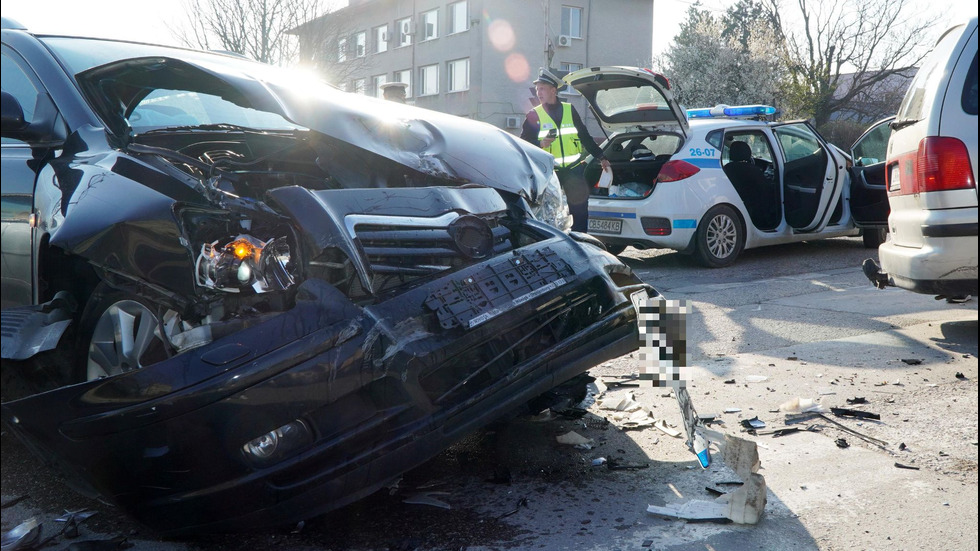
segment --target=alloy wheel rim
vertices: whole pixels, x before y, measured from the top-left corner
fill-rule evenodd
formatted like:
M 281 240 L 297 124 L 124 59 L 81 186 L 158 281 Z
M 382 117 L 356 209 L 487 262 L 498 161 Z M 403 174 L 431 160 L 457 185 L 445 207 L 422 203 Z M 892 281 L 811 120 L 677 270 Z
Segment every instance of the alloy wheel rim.
M 710 253 L 716 258 L 722 259 L 728 257 L 734 252 L 737 242 L 737 229 L 734 220 L 729 216 L 722 214 L 718 214 L 711 219 L 708 225 L 706 233 L 706 242 Z
M 96 324 L 89 347 L 86 377 L 90 380 L 111 376 L 138 369 L 167 357 L 165 344 L 162 340 L 158 321 L 154 313 L 142 303 L 131 300 L 123 300 L 113 304 L 104 311 Z

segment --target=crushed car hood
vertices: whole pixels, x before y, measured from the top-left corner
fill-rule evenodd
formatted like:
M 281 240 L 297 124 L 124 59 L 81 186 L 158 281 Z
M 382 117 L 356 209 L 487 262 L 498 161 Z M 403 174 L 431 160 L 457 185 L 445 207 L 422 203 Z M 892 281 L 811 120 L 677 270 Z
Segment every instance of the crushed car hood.
M 666 78 L 647 69 L 624 67 L 591 67 L 572 72 L 562 79 L 587 99 L 607 134 L 652 129 L 671 129 L 686 136 L 689 127 L 685 110 L 678 104 L 669 88 L 669 83 Z
M 475 183 L 523 196 L 534 203 L 548 181 L 553 170 L 553 158 L 545 152 L 489 124 L 428 110 L 341 91 L 315 79 L 299 80 L 289 72 L 259 63 L 239 61 L 231 64 L 226 60 L 192 62 L 156 56 L 123 60 L 96 67 L 75 75 L 82 88 L 114 134 L 123 138 L 130 131 L 126 119 L 130 109 L 155 89 L 185 90 L 215 95 L 239 105 L 277 114 L 295 124 L 366 150 L 425 174 L 466 183 Z M 108 82 L 115 92 L 126 90 L 127 96 L 121 104 L 103 93 Z

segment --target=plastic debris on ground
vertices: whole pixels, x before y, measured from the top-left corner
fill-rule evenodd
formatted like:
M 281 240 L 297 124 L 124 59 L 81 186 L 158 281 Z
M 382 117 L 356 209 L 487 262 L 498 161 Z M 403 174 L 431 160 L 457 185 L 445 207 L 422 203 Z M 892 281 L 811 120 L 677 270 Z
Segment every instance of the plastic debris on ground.
M 758 375 L 749 375 L 745 377 L 746 383 L 754 383 L 763 382 L 768 380 L 768 376 Z
M 880 415 L 876 413 L 862 411 L 844 408 L 833 408 L 832 406 L 831 411 L 836 417 L 844 417 L 875 420 L 880 420 Z
M 745 419 L 740 422 L 742 426 L 748 429 L 752 429 L 752 430 L 765 428 L 766 426 L 765 422 L 761 421 L 757 416 L 751 419 Z
M 2 547 L 3 551 L 14 551 L 24 549 L 32 549 L 41 537 L 42 525 L 37 519 L 32 517 L 21 523 L 12 529 L 2 534 Z
M 570 431 L 567 433 L 556 436 L 557 443 L 568 445 L 571 445 L 577 448 L 587 450 L 592 449 L 594 441 L 581 435 L 574 431 Z
M 692 500 L 685 503 L 675 503 L 662 506 L 649 505 L 647 511 L 655 515 L 697 522 L 733 522 L 741 524 L 757 524 L 764 512 L 767 499 L 765 478 L 757 472 L 761 465 L 756 443 L 726 434 L 722 454 L 723 462 L 736 472 L 744 481 L 735 491 L 721 495 L 712 501 Z
M 799 413 L 818 412 L 822 413 L 828 410 L 818 402 L 807 398 L 798 397 L 783 403 L 779 407 L 779 411 L 786 413 Z
M 403 503 L 408 504 L 427 505 L 447 509 L 451 509 L 451 505 L 436 497 L 450 495 L 449 492 L 421 492 L 410 495 L 403 499 Z

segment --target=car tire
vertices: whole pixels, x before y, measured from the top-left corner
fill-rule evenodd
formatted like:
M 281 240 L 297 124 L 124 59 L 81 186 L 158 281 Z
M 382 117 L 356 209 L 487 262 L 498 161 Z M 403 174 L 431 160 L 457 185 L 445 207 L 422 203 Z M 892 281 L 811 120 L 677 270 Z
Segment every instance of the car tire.
M 606 249 L 610 254 L 614 255 L 618 255 L 622 253 L 627 247 L 626 245 L 614 244 L 604 244 Z
M 145 298 L 126 292 L 114 289 L 101 282 L 92 294 L 80 319 L 80 337 L 77 344 L 75 379 L 81 382 L 113 376 L 147 366 L 172 356 L 172 348 L 164 337 L 159 313 L 160 309 Z
M 888 231 L 887 228 L 867 228 L 862 230 L 862 235 L 864 247 L 870 249 L 877 249 L 887 238 Z
M 725 267 L 733 264 L 741 252 L 744 246 L 745 235 L 741 220 L 734 208 L 727 205 L 718 205 L 709 210 L 702 219 L 698 227 L 696 235 L 696 257 L 701 264 L 707 267 L 716 268 Z

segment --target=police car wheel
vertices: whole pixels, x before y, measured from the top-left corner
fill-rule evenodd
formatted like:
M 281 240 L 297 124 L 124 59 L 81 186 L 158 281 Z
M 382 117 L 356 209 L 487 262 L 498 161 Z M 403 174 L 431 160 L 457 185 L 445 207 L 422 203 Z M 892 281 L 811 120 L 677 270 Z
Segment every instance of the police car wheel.
M 702 219 L 698 227 L 696 237 L 696 256 L 700 263 L 707 267 L 716 268 L 724 267 L 733 264 L 743 249 L 745 237 L 740 217 L 732 207 L 725 205 L 718 205 L 709 210 Z

